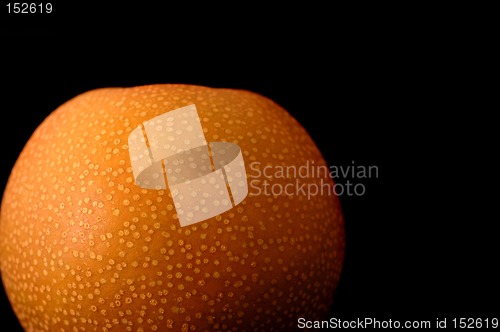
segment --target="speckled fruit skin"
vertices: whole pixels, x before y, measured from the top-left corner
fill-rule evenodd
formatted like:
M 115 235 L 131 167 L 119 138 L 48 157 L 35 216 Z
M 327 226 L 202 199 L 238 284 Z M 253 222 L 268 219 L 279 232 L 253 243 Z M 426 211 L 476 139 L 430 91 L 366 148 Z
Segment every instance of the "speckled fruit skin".
M 342 266 L 344 247 L 344 228 L 337 196 L 315 195 L 309 200 L 304 195 L 278 196 L 250 195 L 236 207 L 218 216 L 193 225 L 180 228 L 169 190 L 146 190 L 135 185 L 129 158 L 127 140 L 130 131 L 144 121 L 169 111 L 191 104 L 196 104 L 207 141 L 229 141 L 241 146 L 248 174 L 252 174 L 250 163 L 282 165 L 303 165 L 309 160 L 320 166 L 325 163 L 319 151 L 305 130 L 283 109 L 269 99 L 247 91 L 180 85 L 154 85 L 131 88 L 111 88 L 94 90 L 76 97 L 55 110 L 37 129 L 26 145 L 12 171 L 2 201 L 0 229 L 0 261 L 3 281 L 13 308 L 26 331 L 285 331 L 297 328 L 297 318 L 318 319 L 326 317 Z M 276 178 L 273 183 L 287 182 Z

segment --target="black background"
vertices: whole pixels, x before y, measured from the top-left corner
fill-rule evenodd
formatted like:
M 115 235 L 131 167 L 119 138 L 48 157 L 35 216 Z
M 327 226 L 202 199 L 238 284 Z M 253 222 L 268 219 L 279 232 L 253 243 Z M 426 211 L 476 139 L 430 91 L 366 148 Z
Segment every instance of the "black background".
M 330 12 L 318 7 L 306 12 L 300 7 L 293 12 L 252 9 L 247 17 L 240 16 L 249 9 L 234 9 L 234 14 L 213 17 L 195 16 L 189 11 L 149 12 L 145 5 L 138 9 L 140 15 L 147 13 L 149 19 L 143 22 L 109 9 L 98 11 L 87 7 L 75 8 L 61 5 L 53 18 L 38 16 L 34 18 L 3 16 L 0 104 L 2 117 L 0 185 L 3 189 L 16 158 L 34 130 L 52 110 L 77 94 L 100 87 L 143 85 L 157 83 L 182 83 L 250 90 L 271 98 L 285 108 L 307 129 L 330 165 L 377 165 L 380 178 L 363 181 L 367 193 L 361 197 L 341 196 L 346 229 L 346 261 L 330 316 L 346 319 L 369 317 L 398 320 L 411 319 L 430 320 L 459 317 L 493 317 L 499 313 L 498 256 L 494 217 L 486 212 L 494 196 L 483 190 L 493 151 L 483 153 L 482 148 L 493 141 L 494 132 L 487 128 L 490 121 L 479 113 L 485 98 L 479 98 L 470 83 L 479 81 L 474 73 L 481 67 L 462 53 L 466 29 L 432 23 L 434 18 L 409 18 L 405 12 L 396 20 L 393 16 L 374 18 L 370 11 Z M 0 295 L 0 321 L 15 330 L 18 324 L 3 290 Z M 198 29 L 190 33 L 187 23 Z M 135 9 L 127 8 L 127 15 Z

